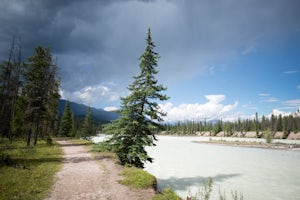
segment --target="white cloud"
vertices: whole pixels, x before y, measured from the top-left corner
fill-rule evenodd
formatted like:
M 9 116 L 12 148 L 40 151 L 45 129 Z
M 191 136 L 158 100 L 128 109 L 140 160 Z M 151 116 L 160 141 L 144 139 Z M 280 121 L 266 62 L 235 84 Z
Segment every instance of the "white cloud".
M 167 116 L 165 117 L 165 121 L 170 121 L 175 122 L 173 121 L 192 120 L 199 120 L 208 119 L 206 120 L 218 119 L 222 118 L 222 119 L 226 118 L 230 116 L 232 111 L 238 106 L 238 101 L 233 104 L 223 105 L 221 102 L 225 100 L 225 95 L 206 95 L 207 102 L 202 104 L 197 103 L 193 104 L 182 104 L 178 106 L 174 106 L 171 102 L 167 102 L 166 104 L 160 104 L 161 109 L 165 112 L 167 112 Z
M 272 111 L 268 116 L 270 119 L 272 114 L 275 116 L 280 116 L 278 115 L 287 116 L 293 113 L 289 112 L 285 112 L 278 109 L 273 109 Z
M 269 98 L 262 100 L 262 102 L 273 103 L 274 102 L 278 102 L 279 100 L 278 99 L 273 97 L 269 97 Z
M 271 94 L 265 93 L 261 93 L 257 95 L 261 96 L 259 97 L 266 97 L 271 96 Z
M 69 100 L 88 105 L 93 104 L 100 101 L 112 102 L 118 100 L 120 97 L 119 93 L 113 90 L 107 86 L 101 84 L 97 84 L 99 85 L 87 86 L 77 91 L 71 92 L 61 90 L 60 92 L 63 99 L 69 99 Z
M 260 99 L 260 102 L 264 102 L 271 103 L 277 102 L 280 100 L 274 97 L 271 96 L 273 95 L 266 93 L 261 93 L 259 94 L 258 95 Z
M 291 100 L 283 101 L 282 104 L 286 106 L 298 108 L 300 107 L 300 99 L 293 99 Z
M 120 109 L 116 107 L 115 107 L 105 107 L 104 110 L 107 111 L 116 111 Z
M 296 70 L 291 70 L 289 71 L 284 71 L 284 74 L 295 74 L 300 72 L 300 71 Z

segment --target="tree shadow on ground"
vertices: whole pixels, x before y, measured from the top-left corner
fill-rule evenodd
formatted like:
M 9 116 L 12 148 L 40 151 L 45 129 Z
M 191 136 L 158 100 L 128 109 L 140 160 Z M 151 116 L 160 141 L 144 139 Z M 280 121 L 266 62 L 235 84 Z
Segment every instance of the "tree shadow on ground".
M 215 176 L 211 177 L 203 177 L 199 176 L 193 177 L 189 177 L 179 178 L 173 177 L 166 179 L 158 179 L 158 183 L 160 187 L 164 188 L 168 187 L 173 189 L 176 190 L 188 190 L 189 187 L 195 185 L 203 186 L 204 183 L 210 178 L 212 178 L 213 182 L 220 182 L 226 179 L 228 179 L 236 177 L 241 176 L 241 174 L 235 173 L 231 174 L 219 174 Z

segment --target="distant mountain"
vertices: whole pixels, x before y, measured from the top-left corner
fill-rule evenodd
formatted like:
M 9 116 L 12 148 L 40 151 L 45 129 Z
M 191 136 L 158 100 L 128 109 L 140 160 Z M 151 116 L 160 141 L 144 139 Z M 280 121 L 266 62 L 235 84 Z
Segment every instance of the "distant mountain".
M 119 114 L 115 112 L 111 111 L 106 111 L 102 109 L 98 109 L 91 107 L 91 109 L 94 121 L 97 122 L 108 122 L 112 120 L 117 119 L 119 116 Z M 88 106 L 69 101 L 71 109 L 76 119 L 84 119 L 85 116 L 88 108 Z M 67 101 L 63 99 L 60 99 L 59 102 L 59 114 L 61 117 L 64 111 L 65 107 Z

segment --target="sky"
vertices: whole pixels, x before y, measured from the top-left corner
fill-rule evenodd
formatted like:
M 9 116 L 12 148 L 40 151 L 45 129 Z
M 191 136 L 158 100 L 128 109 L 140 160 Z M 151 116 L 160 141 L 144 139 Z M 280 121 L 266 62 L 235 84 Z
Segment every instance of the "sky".
M 239 118 L 252 118 L 257 111 L 259 116 L 274 114 L 290 114 L 300 108 L 300 0 L 227 0 L 221 1 L 211 0 L 64 0 L 0 0 L 0 60 L 7 60 L 13 36 L 21 38 L 22 44 L 22 57 L 24 61 L 34 53 L 34 48 L 38 45 L 49 47 L 59 67 L 59 75 L 61 79 L 61 92 L 62 98 L 111 111 L 120 106 L 120 97 L 128 96 L 127 86 L 133 81 L 133 77 L 139 73 L 139 58 L 145 49 L 147 29 L 151 28 L 152 38 L 156 46 L 155 51 L 161 55 L 157 69 L 159 73 L 156 77 L 160 83 L 168 88 L 165 93 L 171 98 L 165 102 L 159 102 L 162 109 L 167 112 L 166 121 L 215 119 L 232 120 Z

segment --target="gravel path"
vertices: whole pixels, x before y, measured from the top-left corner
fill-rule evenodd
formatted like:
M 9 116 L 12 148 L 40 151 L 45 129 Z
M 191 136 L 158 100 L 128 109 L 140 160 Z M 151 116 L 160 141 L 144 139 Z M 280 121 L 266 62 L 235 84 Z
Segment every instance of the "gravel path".
M 95 160 L 88 151 L 88 149 L 83 145 L 74 145 L 68 141 L 62 140 L 60 141 L 56 141 L 62 145 L 64 153 L 64 163 L 61 171 L 57 173 L 57 180 L 53 187 L 49 196 L 46 200 L 65 200 L 70 199 L 74 200 L 78 199 L 93 200 L 91 199 L 104 200 L 146 200 L 151 199 L 154 195 L 153 189 L 141 190 L 134 190 L 120 184 L 117 181 L 123 178 L 118 175 L 122 170 L 122 166 L 115 163 L 112 159 L 104 158 L 98 158 Z

